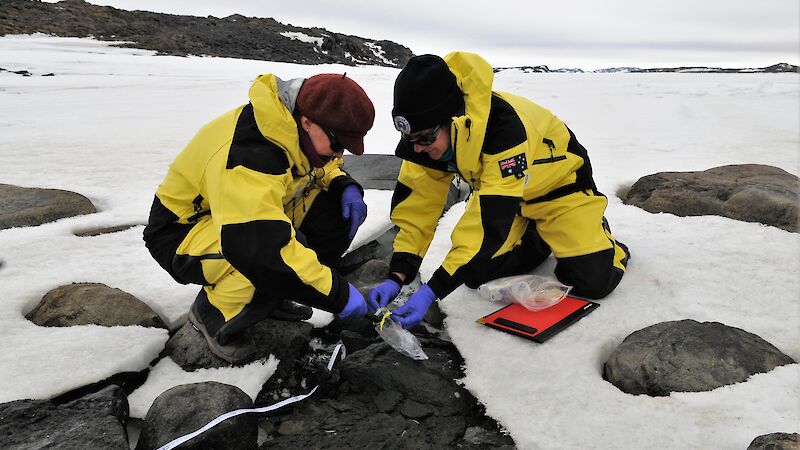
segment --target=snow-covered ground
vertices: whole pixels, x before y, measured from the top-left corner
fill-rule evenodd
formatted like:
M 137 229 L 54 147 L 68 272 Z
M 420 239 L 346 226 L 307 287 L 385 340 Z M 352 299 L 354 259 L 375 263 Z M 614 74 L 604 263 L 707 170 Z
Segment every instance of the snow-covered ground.
M 701 170 L 724 164 L 762 163 L 800 174 L 800 77 L 796 74 L 523 74 L 502 72 L 495 79 L 495 88 L 522 94 L 547 107 L 564 119 L 589 151 L 600 190 L 609 195 L 608 218 L 617 237 L 631 247 L 632 261 L 622 283 L 598 310 L 542 346 L 477 325 L 474 320 L 497 308 L 463 286 L 441 303 L 449 333 L 466 360 L 465 385 L 509 431 L 520 448 L 621 448 L 742 449 L 760 433 L 800 431 L 800 366 L 795 364 L 754 376 L 746 382 L 703 393 L 682 393 L 660 398 L 626 395 L 601 379 L 602 363 L 623 338 L 634 331 L 657 322 L 687 318 L 721 322 L 759 335 L 798 361 L 800 352 L 800 236 L 776 228 L 715 217 L 681 217 L 650 213 L 622 204 L 615 194 L 642 176 L 660 171 Z M 77 237 L 72 233 L 90 228 L 145 223 L 155 189 L 175 155 L 204 123 L 245 101 L 249 85 L 258 73 L 272 72 L 283 78 L 344 71 L 363 86 L 375 103 L 378 120 L 366 139 L 367 153 L 391 154 L 398 136 L 389 118 L 395 69 L 370 67 L 310 66 L 232 59 L 155 56 L 150 51 L 117 48 L 89 39 L 9 36 L 0 42 L 0 101 L 0 183 L 71 190 L 89 197 L 100 212 L 39 226 L 0 231 L 0 380 L 0 403 L 23 398 L 47 398 L 123 371 L 143 370 L 159 352 L 168 337 L 164 330 L 129 327 L 40 328 L 22 317 L 52 288 L 72 282 L 99 282 L 128 291 L 155 309 L 172 327 L 180 324 L 197 287 L 178 285 L 152 261 L 141 240 L 142 226 L 97 237 Z M 186 374 L 170 361 L 160 362 L 143 388 L 130 397 L 134 415 L 141 417 L 157 394 L 175 384 L 213 378 L 242 386 L 249 393 L 274 372 L 275 359 L 240 368 Z M 367 191 L 370 216 L 353 245 L 367 241 L 388 228 L 388 192 Z M 456 205 L 444 218 L 421 272 L 425 280 L 449 249 L 449 233 L 464 205 Z M 312 321 L 323 325 L 331 316 L 319 312 Z M 552 274 L 553 260 L 537 272 Z M 32 78 L 7 72 L 27 69 Z

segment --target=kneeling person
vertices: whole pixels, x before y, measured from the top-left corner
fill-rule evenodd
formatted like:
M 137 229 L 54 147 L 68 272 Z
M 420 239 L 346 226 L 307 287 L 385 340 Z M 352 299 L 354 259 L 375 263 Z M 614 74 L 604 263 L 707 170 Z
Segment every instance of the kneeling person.
M 370 292 L 368 299 L 372 310 L 385 305 L 397 296 L 401 285 L 413 280 L 432 240 L 453 179 L 458 176 L 472 188 L 465 212 L 452 232 L 452 246 L 442 265 L 436 270 L 430 280 L 393 313 L 406 329 L 419 323 L 433 301 L 444 298 L 463 283 L 473 288 L 489 280 L 531 271 L 553 253 L 557 260 L 555 274 L 561 282 L 572 285 L 574 294 L 595 299 L 608 295 L 621 280 L 629 257 L 628 248 L 614 238 L 604 216 L 607 200 L 596 188 L 588 155 L 571 130 L 548 110 L 520 96 L 493 90 L 493 68 L 478 55 L 456 51 L 443 58 L 427 54 L 412 58 L 398 76 L 395 82 L 393 120 L 402 137 L 394 154 L 403 159 L 392 201 L 391 219 L 400 230 L 395 239 L 389 278 Z
M 358 156 L 364 152 L 363 138 L 374 122 L 374 106 L 359 84 L 343 75 L 325 74 L 285 81 L 269 73 L 258 77 L 249 91 L 249 103 L 228 112 L 204 126 L 171 165 L 156 194 L 144 234 L 145 244 L 156 261 L 179 283 L 203 285 L 189 312 L 189 320 L 205 337 L 213 353 L 232 363 L 242 362 L 254 355 L 253 343 L 242 331 L 268 316 L 287 319 L 307 319 L 312 310 L 293 303 L 290 299 L 349 318 L 366 313 L 365 298 L 335 270 L 367 213 L 361 186 L 341 169 L 344 148 Z

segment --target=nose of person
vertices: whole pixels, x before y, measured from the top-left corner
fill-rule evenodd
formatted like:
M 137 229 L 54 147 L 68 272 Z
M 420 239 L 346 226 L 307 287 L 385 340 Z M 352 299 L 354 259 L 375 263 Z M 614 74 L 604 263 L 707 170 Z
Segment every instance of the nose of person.
M 427 145 L 423 145 L 415 143 L 414 145 L 413 143 L 413 148 L 416 153 L 419 153 L 423 151 L 428 147 Z

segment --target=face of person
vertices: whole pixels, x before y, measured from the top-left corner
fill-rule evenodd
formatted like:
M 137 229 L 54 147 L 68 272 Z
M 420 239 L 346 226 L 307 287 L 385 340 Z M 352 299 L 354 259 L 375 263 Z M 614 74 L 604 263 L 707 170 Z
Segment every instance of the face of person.
M 439 160 L 446 152 L 450 145 L 450 141 L 449 130 L 447 126 L 440 126 L 410 134 L 409 139 L 412 143 L 414 151 L 418 153 L 426 153 L 432 160 Z M 435 139 L 429 144 L 425 144 L 431 139 L 424 139 L 429 137 L 436 132 Z M 416 140 L 420 141 L 414 142 Z
M 324 160 L 329 160 L 335 157 L 342 158 L 344 149 L 336 139 L 335 135 L 331 130 L 326 130 L 303 115 L 301 118 L 301 124 L 308 134 L 314 146 L 316 153 Z

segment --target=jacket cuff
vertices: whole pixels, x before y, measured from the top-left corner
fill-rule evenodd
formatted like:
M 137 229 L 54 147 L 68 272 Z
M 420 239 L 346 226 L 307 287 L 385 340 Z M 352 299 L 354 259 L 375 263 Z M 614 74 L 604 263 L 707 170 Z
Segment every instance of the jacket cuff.
M 406 274 L 406 278 L 402 284 L 406 285 L 413 281 L 416 276 L 423 258 L 413 254 L 400 252 L 393 254 L 390 262 L 389 269 L 389 273 L 396 272 Z
M 344 174 L 332 179 L 328 188 L 328 192 L 333 195 L 340 198 L 344 189 L 349 186 L 353 185 L 357 186 L 363 198 L 364 194 L 364 191 L 361 185 L 355 180 L 348 175 Z
M 443 299 L 462 284 L 463 282 L 459 280 L 454 276 L 449 275 L 443 267 L 439 267 L 434 273 L 430 280 L 427 283 L 433 292 L 437 295 L 438 299 Z

